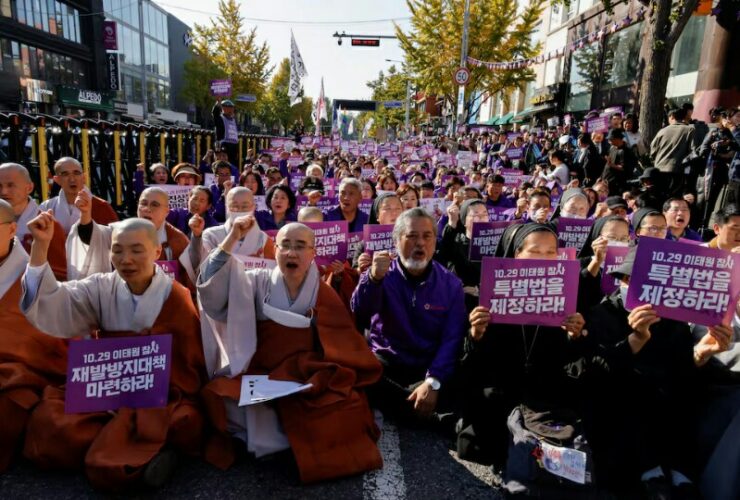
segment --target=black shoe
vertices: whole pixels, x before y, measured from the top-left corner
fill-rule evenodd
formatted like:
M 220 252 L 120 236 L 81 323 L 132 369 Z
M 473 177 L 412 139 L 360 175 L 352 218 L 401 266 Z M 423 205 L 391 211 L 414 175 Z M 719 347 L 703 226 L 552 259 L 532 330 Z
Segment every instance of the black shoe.
M 673 500 L 701 500 L 702 496 L 699 490 L 695 484 L 691 483 L 683 483 L 677 486 L 673 486 L 671 490 Z
M 668 481 L 665 476 L 659 476 L 661 477 L 652 478 L 646 481 L 641 482 L 642 486 L 643 498 L 646 500 L 672 500 L 671 489 L 671 485 Z
M 178 460 L 177 454 L 171 450 L 166 450 L 156 455 L 147 465 L 144 472 L 143 479 L 144 483 L 149 486 L 155 488 L 160 488 L 169 482 L 177 466 Z

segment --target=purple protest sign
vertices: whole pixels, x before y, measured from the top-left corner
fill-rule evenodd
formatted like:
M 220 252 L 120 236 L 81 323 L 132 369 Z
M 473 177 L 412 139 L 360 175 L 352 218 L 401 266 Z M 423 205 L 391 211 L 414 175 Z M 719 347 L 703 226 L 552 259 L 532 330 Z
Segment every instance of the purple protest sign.
M 557 229 L 558 233 L 559 246 L 567 248 L 575 248 L 578 252 L 582 248 L 589 234 L 594 223 L 593 219 L 579 219 L 560 217 L 558 223 Z
M 215 97 L 227 97 L 231 95 L 232 91 L 232 81 L 229 79 L 221 79 L 219 80 L 211 80 L 209 85 L 210 89 L 211 95 Z
M 504 178 L 505 182 L 505 186 L 514 188 L 518 187 L 523 180 L 524 175 L 522 171 L 518 169 L 503 169 L 499 172 Z
M 361 245 L 363 241 L 363 232 L 354 232 L 348 234 L 348 243 L 347 254 L 346 258 L 349 260 L 352 260 L 355 254 Z
M 627 255 L 630 250 L 628 246 L 612 246 L 608 246 L 602 270 L 601 290 L 605 295 L 609 295 L 619 288 L 619 280 L 613 277 L 609 274 L 622 264 L 626 255 Z
M 372 207 L 373 201 L 372 199 L 364 199 L 359 202 L 358 206 L 358 210 L 362 211 L 364 213 L 369 215 L 370 212 Z
M 303 180 L 306 176 L 304 174 L 300 174 L 296 173 L 297 174 L 292 174 L 290 178 L 290 185 L 292 190 L 296 191 L 299 189 L 300 185 L 303 181 Z
M 505 230 L 511 225 L 517 223 L 521 223 L 521 220 L 511 221 L 477 222 L 473 224 L 472 235 L 469 248 L 469 259 L 472 261 L 481 261 L 483 257 L 493 257 L 497 246 Z
M 315 239 L 315 249 L 316 255 L 315 260 L 318 266 L 325 266 L 330 264 L 334 261 L 343 261 L 346 259 L 348 246 L 348 221 L 330 221 L 328 222 L 305 222 L 305 224 L 314 231 Z
M 518 259 L 486 257 L 482 261 L 480 293 L 480 304 L 491 311 L 491 323 L 558 326 L 571 314 L 576 312 L 580 265 L 578 261 L 569 261 L 534 259 Z
M 504 221 L 509 221 L 509 215 L 510 214 L 506 213 L 512 209 L 509 207 L 487 206 L 488 215 L 491 222 Z
M 365 251 L 371 255 L 377 251 L 391 251 L 395 249 L 395 246 L 392 239 L 392 234 L 394 225 L 390 224 L 383 225 L 379 224 L 365 224 L 363 227 L 363 238 L 365 245 Z
M 95 339 L 73 341 L 69 342 L 65 404 L 65 413 L 83 413 L 116 410 L 122 407 L 135 408 L 156 408 L 166 406 L 168 398 L 171 362 L 172 334 L 159 335 Z
M 163 270 L 163 272 L 172 279 L 176 281 L 179 279 L 179 262 L 176 260 L 159 260 L 154 263 Z
M 326 196 L 322 196 L 317 202 L 315 206 L 321 209 L 327 209 L 334 206 L 338 204 L 338 200 L 336 197 Z M 298 209 L 309 206 L 308 196 L 300 195 L 296 197 L 296 205 Z
M 105 50 L 118 50 L 117 39 L 117 25 L 115 21 L 105 20 L 107 21 L 103 21 L 103 43 Z
M 524 148 L 519 147 L 521 148 L 507 148 L 504 152 L 504 153 L 508 159 L 513 160 L 518 160 L 522 158 L 524 149 Z
M 601 132 L 607 132 L 609 128 L 609 116 L 602 116 L 600 117 L 596 117 L 586 120 L 586 128 L 588 133 Z
M 740 254 L 657 238 L 642 237 L 639 242 L 629 287 L 626 306 L 631 309 L 646 303 L 651 304 L 660 317 L 709 326 L 728 324 L 740 294 Z
M 241 261 L 244 265 L 244 271 L 262 269 L 274 269 L 277 265 L 276 260 L 257 257 L 253 257 L 239 254 L 235 253 L 233 256 Z

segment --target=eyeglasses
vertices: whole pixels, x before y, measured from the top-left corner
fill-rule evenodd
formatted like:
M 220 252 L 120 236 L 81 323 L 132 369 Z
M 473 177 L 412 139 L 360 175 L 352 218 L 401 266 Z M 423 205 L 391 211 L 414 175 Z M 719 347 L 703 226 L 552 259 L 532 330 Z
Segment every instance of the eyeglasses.
M 65 171 L 60 174 L 59 173 L 60 177 L 65 178 L 72 177 L 70 176 L 78 177 L 83 175 L 83 171 L 74 171 L 68 172 L 70 171 Z
M 670 213 L 676 213 L 687 212 L 691 211 L 687 208 L 679 207 L 671 207 L 666 211 Z
M 301 242 L 294 243 L 283 241 L 276 245 L 280 251 L 284 253 L 288 253 L 292 250 L 297 253 L 301 253 L 309 249 L 313 249 L 314 247 Z
M 417 199 L 414 195 L 414 197 L 401 197 L 400 200 L 401 202 L 406 203 L 413 201 L 417 201 Z
M 652 234 L 664 234 L 667 232 L 668 228 L 665 226 L 643 226 L 639 229 L 641 229 L 646 232 Z

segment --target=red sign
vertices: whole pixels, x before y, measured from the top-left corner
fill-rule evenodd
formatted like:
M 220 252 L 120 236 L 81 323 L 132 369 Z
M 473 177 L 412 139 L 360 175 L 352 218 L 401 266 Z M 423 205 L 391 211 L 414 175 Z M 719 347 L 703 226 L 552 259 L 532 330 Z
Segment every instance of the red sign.
M 117 43 L 117 26 L 115 21 L 107 21 L 107 20 L 103 22 L 103 43 L 105 50 L 118 50 Z
M 351 45 L 354 46 L 379 47 L 380 41 L 381 40 L 377 39 L 351 38 Z
M 470 73 L 468 69 L 464 67 L 459 67 L 456 71 L 454 75 L 455 82 L 459 85 L 464 85 L 468 83 L 470 77 Z

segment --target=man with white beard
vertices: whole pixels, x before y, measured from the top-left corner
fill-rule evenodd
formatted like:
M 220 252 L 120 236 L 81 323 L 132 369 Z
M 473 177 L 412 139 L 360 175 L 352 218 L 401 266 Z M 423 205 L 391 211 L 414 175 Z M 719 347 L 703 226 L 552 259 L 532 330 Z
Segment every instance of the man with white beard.
M 359 329 L 369 329 L 369 340 L 371 348 L 384 367 L 383 377 L 380 382 L 368 390 L 371 404 L 386 412 L 391 412 L 402 418 L 426 417 L 445 406 L 445 391 L 449 389 L 465 334 L 466 313 L 462 283 L 457 277 L 433 259 L 436 242 L 436 221 L 422 209 L 416 208 L 403 212 L 394 223 L 393 237 L 398 257 L 393 259 L 387 251 L 374 252 L 371 267 L 361 275 L 359 283 L 352 297 L 351 304 Z

